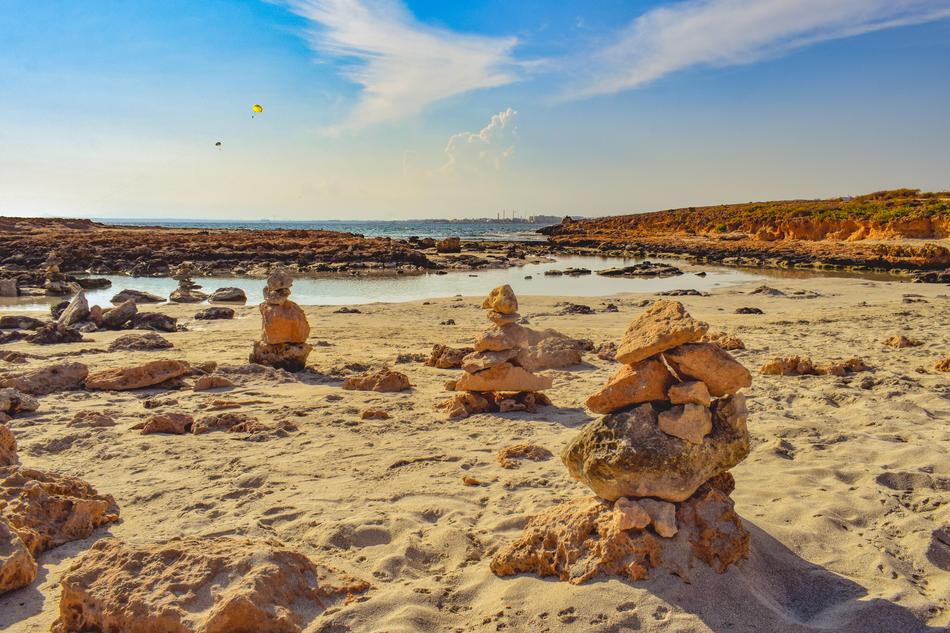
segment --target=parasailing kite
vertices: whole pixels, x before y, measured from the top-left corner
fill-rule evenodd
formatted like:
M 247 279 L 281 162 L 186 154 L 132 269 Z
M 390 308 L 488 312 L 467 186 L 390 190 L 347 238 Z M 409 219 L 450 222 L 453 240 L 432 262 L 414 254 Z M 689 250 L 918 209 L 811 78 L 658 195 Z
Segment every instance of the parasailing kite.
M 262 105 L 258 104 L 254 104 L 252 107 L 252 111 L 255 113 L 262 113 L 264 110 Z M 254 116 L 252 113 L 252 118 L 254 118 Z

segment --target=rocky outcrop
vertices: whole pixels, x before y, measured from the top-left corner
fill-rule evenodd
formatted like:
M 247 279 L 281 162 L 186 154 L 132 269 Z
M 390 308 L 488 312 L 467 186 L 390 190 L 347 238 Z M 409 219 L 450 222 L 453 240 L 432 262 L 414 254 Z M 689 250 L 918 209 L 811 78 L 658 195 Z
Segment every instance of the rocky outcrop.
M 250 362 L 295 372 L 303 370 L 312 347 L 307 341 L 310 331 L 310 326 L 302 309 L 295 303 L 289 300 L 293 279 L 285 269 L 278 268 L 268 278 L 264 293 L 265 300 L 259 306 L 262 317 L 262 331 L 260 340 L 255 342 L 250 358 Z
M 57 392 L 80 389 L 88 375 L 88 369 L 86 365 L 76 362 L 68 362 L 44 367 L 19 373 L 0 379 L 0 387 L 6 387 L 16 389 L 24 393 L 39 396 Z
M 193 369 L 186 361 L 174 360 L 156 360 L 141 365 L 104 370 L 89 374 L 85 381 L 86 388 L 93 390 L 109 390 L 116 391 L 140 389 L 157 385 L 166 381 L 186 375 Z
M 69 633 L 92 630 L 131 633 L 189 632 L 226 633 L 268 632 L 301 633 L 319 613 L 368 590 L 371 585 L 337 569 L 314 562 L 276 541 L 232 536 L 180 538 L 157 544 L 134 545 L 114 539 L 102 539 L 75 561 L 62 576 L 59 616 L 52 629 L 53 633 Z

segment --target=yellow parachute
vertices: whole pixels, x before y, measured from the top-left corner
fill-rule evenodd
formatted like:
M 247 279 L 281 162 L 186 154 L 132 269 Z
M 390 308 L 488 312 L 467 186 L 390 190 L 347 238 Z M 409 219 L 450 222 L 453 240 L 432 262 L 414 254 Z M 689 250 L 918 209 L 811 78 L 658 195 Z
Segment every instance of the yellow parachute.
M 264 107 L 259 104 L 254 104 L 252 108 L 253 112 L 258 113 L 262 113 L 264 109 L 262 108 Z

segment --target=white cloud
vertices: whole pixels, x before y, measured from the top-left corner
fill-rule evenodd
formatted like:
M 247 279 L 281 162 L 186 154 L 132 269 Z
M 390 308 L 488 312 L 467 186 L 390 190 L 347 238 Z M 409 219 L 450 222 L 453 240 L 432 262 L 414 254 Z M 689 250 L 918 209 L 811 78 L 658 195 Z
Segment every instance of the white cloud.
M 697 66 L 725 66 L 751 63 L 818 42 L 848 37 L 893 27 L 927 22 L 950 16 L 950 0 L 690 0 L 653 9 L 633 21 L 613 44 L 595 55 L 591 62 L 587 77 L 568 93 L 574 98 L 621 91 L 638 87 L 680 70 Z
M 515 62 L 511 54 L 517 39 L 462 34 L 421 24 L 396 0 L 290 0 L 291 8 L 316 24 L 309 37 L 313 48 L 323 54 L 355 60 L 355 64 L 345 70 L 346 76 L 364 88 L 355 110 L 342 127 L 356 128 L 405 117 L 418 112 L 431 103 L 472 90 L 504 85 L 516 81 Z
M 514 154 L 518 112 L 510 108 L 492 116 L 490 122 L 477 133 L 464 132 L 452 135 L 449 139 L 445 151 L 448 160 L 441 168 L 442 172 L 447 174 L 477 171 L 486 168 L 500 170 L 506 161 Z

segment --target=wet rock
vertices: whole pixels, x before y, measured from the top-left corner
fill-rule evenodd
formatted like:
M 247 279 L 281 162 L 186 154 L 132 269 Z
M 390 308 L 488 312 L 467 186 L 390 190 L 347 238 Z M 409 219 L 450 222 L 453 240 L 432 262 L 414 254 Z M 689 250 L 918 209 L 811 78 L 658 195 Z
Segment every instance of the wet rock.
M 742 314 L 759 315 L 764 314 L 764 311 L 758 308 L 754 307 L 740 307 L 735 310 L 735 314 Z
M 197 320 L 217 320 L 232 319 L 236 313 L 232 308 L 224 307 L 210 307 L 205 309 L 197 311 L 193 317 Z
M 191 366 L 185 361 L 173 360 L 156 360 L 141 365 L 105 370 L 89 374 L 85 381 L 86 388 L 93 390 L 110 390 L 114 391 L 140 389 L 150 387 L 188 374 L 191 370 Z
M 44 326 L 46 322 L 32 317 L 15 315 L 11 316 L 0 316 L 0 329 L 11 329 L 36 330 Z
M 52 629 L 54 633 L 94 630 L 139 633 L 177 632 L 238 633 L 258 632 L 301 633 L 316 615 L 369 589 L 368 584 L 334 568 L 312 562 L 309 558 L 274 541 L 233 536 L 177 538 L 160 544 L 132 545 L 112 538 L 100 540 L 71 564 L 62 577 L 59 616 Z
M 708 324 L 692 319 L 680 302 L 666 300 L 658 300 L 630 324 L 617 350 L 616 361 L 626 364 L 633 364 L 657 354 L 686 343 L 698 340 L 708 331 Z
M 14 297 L 18 296 L 17 281 L 14 279 L 0 278 L 0 297 Z
M 716 345 L 708 343 L 689 343 L 664 352 L 664 358 L 677 374 L 684 378 L 690 378 L 704 382 L 710 394 L 717 397 L 732 394 L 741 389 L 751 386 L 751 375 L 747 369 L 739 363 L 729 354 Z
M 455 390 L 460 391 L 540 391 L 550 388 L 553 383 L 549 377 L 533 375 L 525 369 L 507 362 L 474 374 L 466 373 L 456 382 Z
M 131 320 L 137 314 L 137 305 L 133 298 L 127 300 L 110 309 L 104 310 L 99 325 L 103 329 L 107 329 L 112 330 L 120 328 Z
M 665 264 L 654 263 L 645 261 L 638 264 L 624 267 L 612 268 L 597 271 L 597 275 L 612 277 L 662 277 L 682 275 L 682 270 L 674 266 Z
M 0 387 L 13 388 L 25 393 L 37 396 L 63 391 L 80 389 L 88 374 L 88 369 L 85 364 L 73 362 L 52 365 L 11 375 L 0 379 Z
M 405 374 L 387 369 L 383 369 L 378 371 L 354 377 L 347 378 L 342 385 L 343 389 L 352 390 L 384 392 L 398 392 L 411 388 L 409 378 Z
M 131 318 L 132 327 L 136 329 L 145 329 L 168 333 L 177 331 L 177 318 L 172 317 L 165 314 L 154 312 L 137 312 Z
M 435 244 L 436 251 L 439 253 L 461 253 L 461 240 L 457 237 L 450 237 L 445 239 L 437 241 Z
M 148 292 L 131 289 L 126 289 L 114 295 L 110 301 L 114 305 L 118 305 L 130 300 L 137 304 L 142 303 L 161 303 L 165 302 L 165 298 Z
M 85 340 L 80 331 L 72 327 L 64 326 L 54 323 L 48 323 L 35 331 L 35 333 L 26 337 L 26 341 L 34 344 L 45 345 L 60 344 L 82 342 Z
M 605 414 L 614 412 L 634 404 L 666 399 L 667 391 L 674 382 L 674 378 L 663 363 L 656 359 L 649 359 L 632 366 L 624 365 L 617 370 L 604 387 L 593 394 L 586 401 L 587 408 L 593 412 Z
M 130 334 L 121 336 L 114 340 L 108 347 L 108 351 L 141 351 L 169 349 L 173 347 L 172 343 L 160 335 L 154 332 L 150 332 L 142 334 Z
M 454 348 L 439 344 L 435 344 L 429 357 L 425 362 L 426 366 L 446 369 L 450 369 L 462 367 L 466 357 L 474 352 L 473 348 Z
M 227 287 L 217 289 L 209 296 L 209 300 L 213 302 L 224 302 L 245 303 L 247 299 L 245 292 L 241 289 L 236 287 Z

